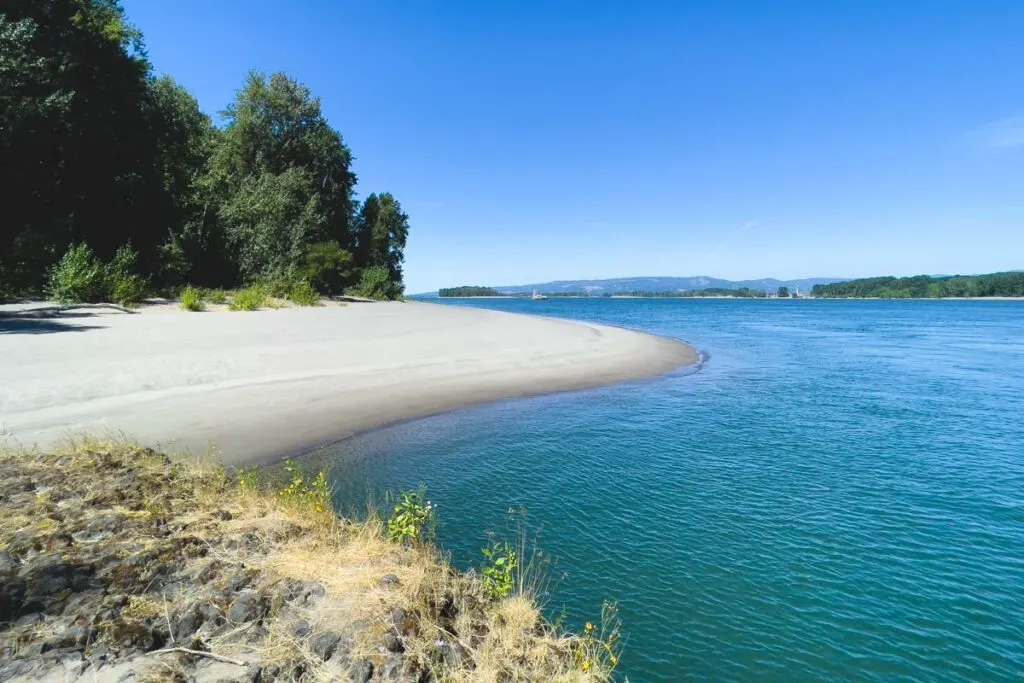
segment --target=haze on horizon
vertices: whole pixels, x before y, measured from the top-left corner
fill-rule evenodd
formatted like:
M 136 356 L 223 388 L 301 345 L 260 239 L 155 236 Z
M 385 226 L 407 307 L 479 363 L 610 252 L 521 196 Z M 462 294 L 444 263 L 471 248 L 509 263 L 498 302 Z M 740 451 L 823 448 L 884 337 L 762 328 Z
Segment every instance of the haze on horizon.
M 287 6 L 264 0 L 245 4 L 125 0 L 126 15 L 143 30 L 155 69 L 174 75 L 211 114 L 225 108 L 248 69 L 281 70 L 310 86 L 355 154 L 360 191 L 394 191 L 412 218 L 406 265 L 407 292 L 464 284 L 501 284 L 641 276 L 702 275 L 731 279 L 982 273 L 1023 268 L 1024 93 L 1019 78 L 1024 60 L 1024 4 L 1008 2 L 951 3 L 913 6 L 909 3 L 659 3 L 468 3 L 421 4 L 308 1 Z

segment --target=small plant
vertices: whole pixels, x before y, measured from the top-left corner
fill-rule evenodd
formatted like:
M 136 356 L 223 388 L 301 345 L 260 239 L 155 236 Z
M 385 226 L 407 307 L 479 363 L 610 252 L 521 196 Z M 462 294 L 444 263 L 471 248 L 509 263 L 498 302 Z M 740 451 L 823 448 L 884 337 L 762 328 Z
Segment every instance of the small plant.
M 244 494 L 258 491 L 260 487 L 260 481 L 258 471 L 256 467 L 249 467 L 237 470 L 235 476 L 239 491 Z
M 425 501 L 426 489 L 422 487 L 417 491 L 405 491 L 401 493 L 387 522 L 387 533 L 390 541 L 402 544 L 405 548 L 427 541 L 432 537 L 435 529 L 435 506 L 429 501 Z
M 104 297 L 106 286 L 106 278 L 102 262 L 97 258 L 92 250 L 85 244 L 72 245 L 51 271 L 47 291 L 48 295 L 60 303 L 70 304 L 88 302 L 98 302 Z
M 188 286 L 182 290 L 180 298 L 180 305 L 182 309 L 195 312 L 203 311 L 206 307 L 201 293 L 196 287 Z
M 505 598 L 511 595 L 516 585 L 516 571 L 518 567 L 518 556 L 515 550 L 509 543 L 492 541 L 490 545 L 482 549 L 482 554 L 487 558 L 487 563 L 482 570 L 484 588 L 490 598 L 495 600 Z
M 233 311 L 255 311 L 266 304 L 266 296 L 262 288 L 256 286 L 252 286 L 247 288 L 240 290 L 232 296 L 229 304 L 229 309 Z
M 226 304 L 228 300 L 228 294 L 222 289 L 204 289 L 201 294 L 203 301 L 216 305 Z
M 323 513 L 333 510 L 332 504 L 333 494 L 325 471 L 321 470 L 313 480 L 307 483 L 306 477 L 292 459 L 285 460 L 284 468 L 290 477 L 290 481 L 280 493 L 281 497 L 287 502 L 302 507 L 310 507 L 317 513 Z
M 591 621 L 585 624 L 584 631 L 578 642 L 579 646 L 576 652 L 576 665 L 584 672 L 599 672 L 610 674 L 618 665 L 621 653 L 621 621 L 618 615 L 618 609 L 615 603 L 604 601 L 602 605 L 600 626 L 595 626 Z
M 320 295 L 309 282 L 303 280 L 294 284 L 289 292 L 288 297 L 291 301 L 301 306 L 315 306 L 319 305 L 320 299 Z

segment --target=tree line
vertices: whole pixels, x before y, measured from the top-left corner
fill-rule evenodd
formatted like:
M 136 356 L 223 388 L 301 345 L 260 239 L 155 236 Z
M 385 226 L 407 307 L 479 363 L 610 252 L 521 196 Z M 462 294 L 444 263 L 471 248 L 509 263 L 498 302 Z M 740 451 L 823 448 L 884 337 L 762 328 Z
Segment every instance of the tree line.
M 923 275 L 901 278 L 889 276 L 853 280 L 845 282 L 813 286 L 812 295 L 819 298 L 900 298 L 995 297 L 1024 297 L 1024 272 L 1004 272 L 974 276 L 964 276 L 934 277 Z
M 322 113 L 320 101 L 307 87 L 283 73 L 249 73 L 217 126 L 199 107 L 196 98 L 169 76 L 156 76 L 146 54 L 142 34 L 128 22 L 118 0 L 5 0 L 0 17 L 0 178 L 5 198 L 0 234 L 0 294 L 48 294 L 69 284 L 72 298 L 138 298 L 147 291 L 174 290 L 187 283 L 207 287 L 231 287 L 268 280 L 303 282 L 328 295 L 353 289 L 375 298 L 397 298 L 403 295 L 402 262 L 410 223 L 397 199 L 385 191 L 357 199 L 352 152 Z

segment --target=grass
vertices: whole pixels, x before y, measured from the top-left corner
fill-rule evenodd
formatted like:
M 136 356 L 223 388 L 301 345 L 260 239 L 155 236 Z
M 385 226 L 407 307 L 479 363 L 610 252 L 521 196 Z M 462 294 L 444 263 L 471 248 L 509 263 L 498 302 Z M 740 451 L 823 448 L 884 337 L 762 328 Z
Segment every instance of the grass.
M 195 312 L 199 312 L 205 310 L 205 303 L 203 299 L 202 294 L 196 287 L 188 286 L 182 290 L 180 298 L 180 305 L 183 310 Z
M 453 570 L 445 554 L 428 542 L 405 548 L 387 539 L 387 521 L 371 510 L 365 520 L 343 519 L 316 502 L 324 497 L 315 478 L 298 479 L 293 465 L 289 472 L 291 489 L 301 488 L 300 495 L 282 495 L 282 484 L 265 470 L 245 470 L 233 475 L 209 460 L 191 458 L 172 465 L 166 457 L 129 443 L 84 439 L 49 453 L 0 449 L 0 471 L 7 481 L 27 477 L 47 491 L 51 479 L 71 497 L 62 501 L 48 498 L 56 493 L 39 494 L 24 509 L 5 509 L 0 517 L 0 549 L 16 538 L 36 538 L 42 545 L 84 526 L 82 519 L 105 514 L 108 501 L 121 508 L 132 507 L 130 539 L 111 538 L 112 545 L 130 545 L 150 536 L 146 524 L 176 533 L 210 549 L 209 555 L 177 560 L 196 563 L 195 573 L 212 561 L 241 564 L 258 573 L 258 585 L 272 586 L 284 579 L 313 580 L 323 584 L 328 595 L 304 616 L 315 634 L 326 630 L 355 633 L 353 649 L 357 657 L 379 657 L 381 640 L 397 607 L 416 618 L 416 628 L 402 637 L 406 662 L 413 662 L 433 680 L 469 683 L 499 681 L 610 682 L 613 668 L 592 628 L 574 636 L 546 623 L 534 596 L 520 592 L 500 600 L 489 600 L 480 578 Z M 335 680 L 321 661 L 270 617 L 264 622 L 269 634 L 254 647 L 263 666 L 275 663 L 302 666 L 304 682 Z M 133 593 L 127 612 L 140 619 L 156 619 L 176 607 L 141 584 Z M 240 645 L 214 639 L 210 644 L 214 652 L 232 656 Z M 439 648 L 458 645 L 464 654 L 456 662 L 445 658 Z M 243 538 L 258 539 L 258 544 L 231 542 Z M 381 579 L 390 574 L 398 579 L 384 586 Z

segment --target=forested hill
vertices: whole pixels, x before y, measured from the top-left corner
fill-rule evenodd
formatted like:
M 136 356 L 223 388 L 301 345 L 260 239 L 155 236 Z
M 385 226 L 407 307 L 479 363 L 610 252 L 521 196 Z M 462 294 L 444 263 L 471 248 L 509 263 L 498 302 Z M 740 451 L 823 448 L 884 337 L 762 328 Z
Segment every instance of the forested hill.
M 1017 271 L 971 276 L 932 277 L 925 275 L 904 278 L 890 277 L 877 277 L 813 286 L 812 295 L 821 298 L 934 298 L 957 297 L 1024 297 L 1024 271 Z
M 281 282 L 334 294 L 350 288 L 375 298 L 401 297 L 408 218 L 390 192 L 375 192 L 358 201 L 352 151 L 322 113 L 320 101 L 307 87 L 283 73 L 249 73 L 217 126 L 198 106 L 196 98 L 169 76 L 156 76 L 141 35 L 116 0 L 6 1 L 0 10 L 0 180 L 4 198 L 0 251 L 0 297 L 41 293 L 61 300 L 135 301 L 150 292 L 173 292 L 189 283 L 209 287 L 235 287 L 246 283 Z
M 745 289 L 775 292 L 782 286 L 791 291 L 807 292 L 816 284 L 838 282 L 840 278 L 812 278 L 792 280 L 779 280 L 771 278 L 737 281 L 704 276 L 682 277 L 640 277 L 588 280 L 568 280 L 522 285 L 496 286 L 492 288 L 502 294 L 526 294 L 536 291 L 546 294 L 587 294 L 592 296 L 613 295 L 633 295 L 639 293 L 665 293 L 722 289 L 727 290 Z

